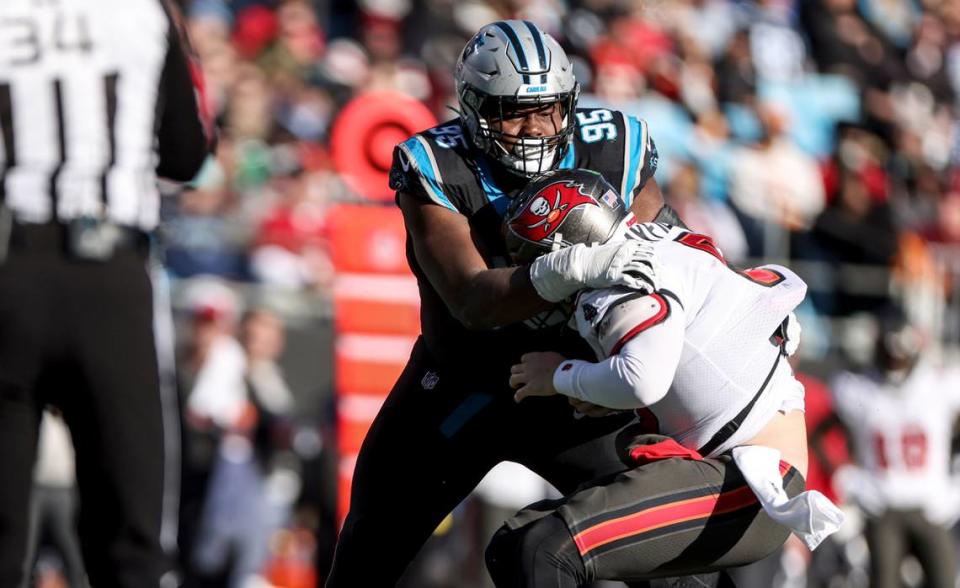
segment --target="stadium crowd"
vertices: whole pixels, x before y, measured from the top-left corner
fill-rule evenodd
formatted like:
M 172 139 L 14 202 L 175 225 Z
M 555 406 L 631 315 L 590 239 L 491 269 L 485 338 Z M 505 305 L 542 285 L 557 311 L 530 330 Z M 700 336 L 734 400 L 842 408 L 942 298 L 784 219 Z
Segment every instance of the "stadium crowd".
M 828 475 L 849 457 L 840 435 L 817 426 L 832 415 L 830 384 L 836 373 L 872 362 L 873 318 L 893 302 L 901 306 L 929 340 L 928 351 L 948 359 L 960 342 L 960 3 L 947 0 L 515 0 L 187 0 L 184 7 L 193 42 L 203 64 L 207 94 L 221 128 L 219 148 L 189 190 L 164 202 L 163 244 L 179 310 L 181 392 L 185 414 L 183 559 L 191 585 L 247 586 L 251 576 L 283 587 L 313 586 L 323 576 L 335 523 L 323 510 L 326 491 L 307 488 L 333 484 L 309 470 L 329 433 L 316 417 L 306 428 L 297 413 L 315 415 L 327 391 L 319 383 L 297 391 L 285 382 L 281 365 L 317 350 L 283 344 L 284 318 L 271 296 L 329 297 L 334 278 L 327 212 L 339 202 L 364 202 L 331 158 L 330 131 L 341 109 L 356 96 L 379 89 L 399 92 L 424 103 L 440 121 L 452 118 L 456 99 L 451 72 L 465 41 L 484 23 L 506 17 L 533 20 L 568 49 L 582 90 L 580 105 L 612 107 L 648 120 L 660 154 L 657 181 L 689 227 L 714 237 L 728 259 L 740 265 L 770 259 L 790 264 L 810 283 L 810 297 L 799 313 L 805 329 L 798 370 L 806 375 L 809 426 L 818 441 L 819 472 L 808 480 L 836 497 Z M 826 587 L 835 576 L 866 585 L 865 543 L 855 531 L 846 533 L 811 566 L 802 546 L 791 543 L 768 569 L 746 573 L 743 586 L 799 585 L 804 577 Z M 410 586 L 483 585 L 481 541 L 460 529 L 426 551 L 477 568 L 468 574 L 448 564 L 414 566 Z M 461 526 L 478 525 L 475 504 L 460 511 Z M 916 569 L 905 566 L 906 581 L 918 583 Z

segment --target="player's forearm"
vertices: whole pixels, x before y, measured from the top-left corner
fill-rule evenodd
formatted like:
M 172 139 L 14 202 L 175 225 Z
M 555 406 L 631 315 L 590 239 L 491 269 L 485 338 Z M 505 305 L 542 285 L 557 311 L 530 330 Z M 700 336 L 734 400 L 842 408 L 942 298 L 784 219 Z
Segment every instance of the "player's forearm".
M 170 15 L 169 45 L 162 75 L 160 88 L 162 109 L 157 130 L 157 147 L 159 158 L 157 166 L 157 175 L 174 181 L 185 182 L 196 176 L 208 155 L 216 146 L 216 133 L 212 117 L 207 107 L 202 75 L 199 68 L 199 61 L 193 52 L 181 22 L 175 15 Z
M 531 283 L 528 266 L 519 267 L 488 269 L 477 273 L 462 285 L 452 310 L 457 318 L 469 329 L 487 329 L 515 323 L 529 318 L 544 310 L 551 308 L 552 304 L 539 296 Z
M 654 221 L 664 204 L 664 200 L 657 182 L 651 177 L 643 187 L 634 194 L 630 207 L 631 212 L 633 212 L 638 221 L 643 222 Z
M 647 406 L 661 400 L 669 389 L 671 379 L 663 374 L 673 374 L 671 370 L 652 369 L 642 361 L 629 355 L 615 355 L 597 363 L 578 360 L 568 360 L 559 366 L 554 375 L 554 387 L 561 394 L 597 405 L 615 409 L 632 409 Z
M 651 405 L 662 399 L 670 388 L 682 354 L 684 335 L 682 312 L 678 309 L 669 314 L 665 322 L 644 325 L 643 317 L 637 315 L 639 330 L 631 328 L 629 333 L 606 332 L 607 336 L 618 343 L 612 346 L 601 342 L 604 348 L 617 348 L 609 357 L 597 363 L 575 360 L 566 360 L 554 371 L 553 384 L 558 393 L 601 406 L 617 409 L 632 409 Z

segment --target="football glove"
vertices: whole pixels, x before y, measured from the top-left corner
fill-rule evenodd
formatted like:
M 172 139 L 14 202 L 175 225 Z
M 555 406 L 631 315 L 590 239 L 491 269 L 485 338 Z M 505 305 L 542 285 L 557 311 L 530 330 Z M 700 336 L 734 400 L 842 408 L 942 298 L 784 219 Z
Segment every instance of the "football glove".
M 578 244 L 541 256 L 534 261 L 530 268 L 531 280 L 540 297 L 551 302 L 560 302 L 583 288 L 600 288 L 623 286 L 650 294 L 657 289 L 657 264 L 652 246 L 646 242 L 634 240 L 625 240 L 591 247 L 583 244 Z

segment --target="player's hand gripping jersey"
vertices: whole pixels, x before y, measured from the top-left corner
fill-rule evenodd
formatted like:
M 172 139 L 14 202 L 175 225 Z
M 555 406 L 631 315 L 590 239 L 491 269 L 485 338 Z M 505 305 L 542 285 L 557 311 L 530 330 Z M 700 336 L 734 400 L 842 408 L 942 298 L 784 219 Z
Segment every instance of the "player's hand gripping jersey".
M 472 145 L 464 131 L 462 120 L 458 118 L 413 136 L 395 149 L 390 178 L 391 188 L 468 217 L 475 241 L 490 268 L 509 265 L 501 230 L 503 217 L 511 200 L 527 183 L 527 179 L 505 171 Z M 626 207 L 653 175 L 657 165 L 657 153 L 645 122 L 617 111 L 602 109 L 577 109 L 572 139 L 560 155 L 559 169 L 587 168 L 599 172 L 613 185 L 619 187 Z M 542 327 L 561 324 L 566 316 L 564 312 L 546 313 L 525 323 L 492 331 L 468 331 L 450 312 L 419 266 L 408 239 L 407 251 L 409 263 L 418 279 L 422 303 L 421 317 L 424 338 L 430 350 L 444 363 L 475 362 L 479 352 L 486 362 L 515 360 L 519 351 L 542 347 L 545 335 L 536 331 Z M 579 339 L 569 334 L 558 336 L 553 330 L 550 335 L 553 346 L 575 356 L 589 356 Z M 561 217 L 565 211 L 557 209 L 556 216 Z
M 784 358 L 782 323 L 805 296 L 806 284 L 789 269 L 775 264 L 740 272 L 730 268 L 709 238 L 681 228 L 654 223 L 631 225 L 627 238 L 642 239 L 653 244 L 659 263 L 660 291 L 651 295 L 618 289 L 585 290 L 578 298 L 575 315 L 571 320 L 583 338 L 589 342 L 600 362 L 573 360 L 563 362 L 553 378 L 558 393 L 611 408 L 648 407 L 658 421 L 659 432 L 706 456 L 720 454 L 757 434 L 778 410 L 802 408 L 803 390 Z

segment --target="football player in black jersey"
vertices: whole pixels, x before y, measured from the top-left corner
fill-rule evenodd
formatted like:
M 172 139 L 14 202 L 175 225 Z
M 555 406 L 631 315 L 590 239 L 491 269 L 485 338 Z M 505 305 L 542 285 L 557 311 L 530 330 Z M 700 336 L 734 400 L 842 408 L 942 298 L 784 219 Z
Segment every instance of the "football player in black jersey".
M 576 109 L 579 90 L 569 60 L 557 42 L 527 21 L 501 21 L 484 26 L 464 48 L 455 70 L 461 116 L 410 138 L 396 148 L 390 177 L 408 232 L 407 254 L 421 291 L 421 334 L 408 363 L 366 437 L 354 473 L 350 510 L 341 533 L 327 587 L 392 587 L 433 530 L 495 464 L 509 459 L 527 466 L 567 493 L 584 481 L 625 470 L 614 448 L 616 435 L 635 418 L 630 412 L 599 418 L 582 418 L 565 400 L 550 398 L 516 404 L 508 382 L 510 367 L 525 351 L 551 349 L 570 357 L 590 357 L 590 351 L 575 332 L 561 330 L 566 317 L 557 305 L 581 288 L 622 284 L 650 291 L 656 278 L 650 254 L 635 241 L 591 247 L 581 245 L 560 249 L 525 267 L 509 267 L 500 224 L 509 202 L 536 174 L 552 169 L 587 168 L 601 173 L 622 195 L 639 220 L 675 220 L 652 176 L 658 160 L 646 122 L 611 109 Z M 568 212 L 550 202 L 542 222 L 557 222 Z

